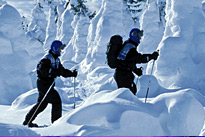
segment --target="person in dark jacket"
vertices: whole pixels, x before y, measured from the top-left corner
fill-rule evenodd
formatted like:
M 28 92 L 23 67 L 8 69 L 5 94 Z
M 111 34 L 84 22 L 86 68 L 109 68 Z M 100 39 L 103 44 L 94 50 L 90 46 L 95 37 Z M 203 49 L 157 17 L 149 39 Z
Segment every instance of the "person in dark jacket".
M 22 125 L 27 125 L 30 127 L 38 127 L 38 125 L 32 122 L 37 116 L 40 113 L 47 107 L 48 103 L 51 103 L 52 105 L 51 121 L 52 123 L 61 117 L 62 113 L 62 104 L 61 99 L 57 91 L 54 89 L 55 83 L 54 84 L 53 83 L 55 78 L 59 76 L 68 77 L 77 77 L 77 72 L 76 70 L 72 71 L 69 70 L 64 68 L 61 63 L 59 57 L 61 53 L 61 50 L 63 50 L 65 46 L 61 41 L 56 40 L 52 42 L 51 47 L 51 48 L 48 53 L 46 53 L 42 59 L 40 61 L 37 66 L 37 74 L 38 80 L 37 78 L 37 83 L 38 93 L 39 91 L 38 99 L 36 104 L 28 113 L 25 118 L 25 120 Z M 47 95 L 45 99 L 42 101 L 45 95 L 49 88 L 52 84 L 53 84 Z M 40 105 L 41 100 L 42 102 Z
M 137 68 L 135 64 L 146 63 L 153 59 L 156 61 L 159 55 L 157 51 L 156 51 L 151 54 L 142 54 L 137 51 L 137 46 L 139 45 L 141 37 L 143 36 L 143 31 L 138 29 L 139 28 L 135 28 L 130 31 L 129 38 L 128 40 L 124 42 L 124 46 L 123 48 L 118 55 L 117 60 L 118 58 L 119 63 L 115 71 L 114 77 L 117 84 L 118 88 L 129 88 L 132 92 L 135 95 L 137 91 L 136 86 L 136 85 L 134 82 L 134 73 L 139 76 L 143 75 L 142 74 L 142 72 L 141 68 Z

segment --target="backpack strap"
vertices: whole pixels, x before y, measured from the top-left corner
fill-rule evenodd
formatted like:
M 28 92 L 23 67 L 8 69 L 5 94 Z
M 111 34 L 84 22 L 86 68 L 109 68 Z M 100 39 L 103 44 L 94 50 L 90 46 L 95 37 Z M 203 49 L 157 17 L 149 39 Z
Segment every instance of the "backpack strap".
M 129 43 L 127 43 L 123 48 L 118 55 L 117 59 L 120 60 L 125 61 L 126 57 L 128 53 L 132 48 L 136 48 L 133 44 Z
M 58 58 L 55 60 L 53 56 L 51 55 L 53 54 L 48 53 L 46 54 L 41 58 L 44 59 L 49 59 L 51 62 L 51 68 L 49 69 L 49 73 L 51 73 L 52 69 L 58 69 L 59 67 L 60 59 Z

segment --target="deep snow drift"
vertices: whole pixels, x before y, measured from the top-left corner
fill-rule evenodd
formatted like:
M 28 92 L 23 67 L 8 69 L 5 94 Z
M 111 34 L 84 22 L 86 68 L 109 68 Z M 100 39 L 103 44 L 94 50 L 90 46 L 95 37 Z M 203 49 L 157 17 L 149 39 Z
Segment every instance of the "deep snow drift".
M 55 29 L 59 31 L 56 37 L 65 42 L 67 46 L 62 56 L 62 61 L 64 66 L 69 69 L 78 69 L 79 73 L 76 84 L 76 109 L 73 109 L 74 97 L 73 78 L 58 78 L 56 82 L 56 87 L 61 97 L 63 105 L 63 116 L 53 124 L 50 125 L 50 112 L 51 106 L 48 106 L 44 112 L 38 116 L 35 122 L 42 126 L 46 124 L 50 126 L 45 128 L 33 128 L 29 129 L 21 125 L 26 114 L 36 102 L 38 94 L 35 83 L 36 77 L 35 67 L 37 63 L 43 55 L 45 47 L 39 42 L 32 38 L 22 30 L 20 14 L 15 8 L 7 4 L 2 3 L 0 0 L 0 61 L 1 67 L 0 78 L 0 116 L 0 135 L 17 135 L 21 136 L 28 135 L 42 135 L 46 136 L 50 135 L 63 136 L 82 135 L 86 136 L 91 135 L 106 135 L 165 136 L 192 136 L 205 135 L 205 128 L 204 124 L 205 118 L 204 77 L 204 41 L 205 27 L 203 23 L 205 18 L 205 0 L 199 0 L 182 1 L 174 0 L 166 0 L 149 1 L 147 8 L 140 19 L 141 28 L 145 31 L 145 35 L 142 40 L 139 50 L 143 53 L 151 53 L 155 50 L 160 49 L 160 54 L 159 58 L 156 62 L 154 70 L 154 76 L 150 76 L 150 70 L 153 62 L 151 60 L 148 65 L 140 64 L 138 66 L 144 66 L 146 75 L 141 76 L 137 81 L 138 92 L 136 96 L 131 93 L 128 89 L 117 89 L 113 76 L 114 71 L 105 64 L 106 60 L 106 45 L 111 35 L 120 34 L 126 41 L 130 29 L 135 26 L 130 15 L 122 1 L 116 0 L 102 0 L 101 7 L 95 17 L 90 21 L 85 17 L 71 16 L 72 12 L 67 9 L 64 10 Z M 151 82 L 147 103 L 144 103 L 146 92 L 150 78 Z M 160 14 L 159 7 L 164 11 L 166 16 Z M 52 38 L 56 35 L 52 34 Z M 81 49 L 85 49 L 84 53 Z M 163 9 L 163 4 L 166 4 Z
M 177 92 L 171 93 L 163 94 L 154 99 L 148 103 L 144 103 L 133 95 L 129 90 L 125 89 L 113 90 L 115 91 L 104 90 L 92 95 L 87 99 L 83 105 L 74 110 L 70 113 L 67 113 L 64 117 L 59 120 L 53 125 L 47 128 L 43 131 L 37 131 L 43 135 L 62 135 L 60 136 L 69 135 L 85 136 L 100 135 L 109 135 L 113 136 L 126 135 L 151 136 L 168 135 L 195 135 L 199 134 L 205 118 L 203 106 L 191 95 L 192 91 L 190 90 L 181 90 Z M 62 130 L 64 129 L 71 129 L 69 130 Z

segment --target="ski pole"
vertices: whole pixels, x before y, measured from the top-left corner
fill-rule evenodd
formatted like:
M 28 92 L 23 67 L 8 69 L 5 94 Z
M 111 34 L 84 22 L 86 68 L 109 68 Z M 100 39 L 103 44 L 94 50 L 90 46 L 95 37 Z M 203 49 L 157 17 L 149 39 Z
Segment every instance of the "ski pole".
M 151 77 L 152 75 L 155 62 L 155 61 L 154 59 L 152 66 L 150 78 L 148 84 L 148 86 L 145 99 L 145 104 L 148 96 L 148 94 L 151 82 Z
M 137 95 L 138 90 L 137 89 L 137 85 L 139 80 L 139 76 L 138 75 L 136 82 L 136 94 L 134 95 Z
M 74 110 L 75 108 L 75 104 L 76 100 L 75 95 L 75 76 L 74 79 Z
M 47 91 L 40 103 L 33 114 L 29 121 L 27 125 L 29 125 L 29 124 L 37 111 L 44 100 L 52 87 L 54 85 L 56 78 L 55 78 L 53 82 Z

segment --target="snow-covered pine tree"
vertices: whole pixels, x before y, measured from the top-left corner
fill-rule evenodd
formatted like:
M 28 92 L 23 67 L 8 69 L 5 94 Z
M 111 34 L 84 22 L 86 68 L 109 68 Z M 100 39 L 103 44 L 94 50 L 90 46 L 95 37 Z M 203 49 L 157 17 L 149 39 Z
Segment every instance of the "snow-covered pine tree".
M 64 1 L 62 1 L 57 7 L 57 17 L 55 21 L 57 24 L 57 30 L 56 39 L 61 40 L 62 40 L 65 34 L 63 34 L 64 30 L 63 29 L 64 24 L 65 26 L 64 22 L 66 22 L 65 18 L 64 20 L 64 15 L 67 9 L 66 10 L 67 6 L 66 7 L 67 3 Z M 61 41 L 65 44 L 66 44 L 68 43 L 66 39 L 66 43 L 65 41 Z M 71 23 L 67 24 L 66 24 L 68 27 Z M 68 17 L 72 19 L 72 16 Z M 67 28 L 70 29 L 70 27 Z
M 44 49 L 47 50 L 48 50 L 52 42 L 52 41 L 56 39 L 57 30 L 57 26 L 58 16 L 59 16 L 57 11 L 57 7 L 60 3 L 59 1 L 55 0 L 48 0 L 45 2 L 47 2 L 50 8 L 49 11 L 48 23 L 46 31 L 46 38 L 44 44 Z
M 32 19 L 28 26 L 28 29 L 27 34 L 37 40 L 43 44 L 44 41 L 46 36 L 46 25 L 47 27 L 46 15 L 43 10 L 43 8 L 41 4 L 42 3 L 36 3 L 34 8 L 32 10 Z
M 127 9 L 131 12 L 133 20 L 136 22 L 139 22 L 141 16 L 144 11 L 144 10 L 146 6 L 146 0 L 123 0 L 127 2 L 128 9 L 127 7 Z
M 73 35 L 70 42 L 69 43 L 65 53 L 62 57 L 64 60 L 71 60 L 78 63 L 82 61 L 85 57 L 87 53 L 87 46 L 88 44 L 87 39 L 88 29 L 90 24 L 90 20 L 95 16 L 96 12 L 90 12 L 90 11 L 86 6 L 86 1 L 84 0 L 71 0 L 69 4 L 70 8 L 70 13 L 74 15 L 73 21 L 72 21 L 71 25 L 73 29 Z M 66 17 L 65 15 L 64 18 Z
M 72 21 L 71 25 L 73 29 L 73 35 L 70 42 L 69 41 L 68 47 L 66 50 L 66 54 L 64 54 L 62 58 L 63 58 L 66 60 L 73 59 L 71 60 L 78 63 L 83 60 L 87 53 L 87 44 L 88 46 L 87 39 L 88 29 L 90 24 L 90 20 L 91 16 L 88 15 L 91 15 L 88 8 L 85 6 L 86 1 L 82 0 L 73 1 L 75 0 L 71 1 L 70 2 L 70 13 L 74 15 L 73 21 Z M 92 16 L 93 17 L 94 17 L 93 13 Z M 65 15 L 64 18 L 66 17 Z
M 164 34 L 165 24 L 165 8 L 166 0 L 147 0 L 146 4 L 146 8 L 142 15 L 141 19 L 140 20 L 140 29 L 144 30 L 144 36 L 141 41 L 139 48 L 138 46 L 138 51 L 142 52 L 143 53 L 149 53 L 155 51 L 153 50 L 157 50 L 158 46 L 161 41 Z M 150 61 L 147 66 L 145 63 L 142 68 L 146 69 L 146 73 L 150 73 L 152 67 L 152 63 Z
M 163 26 L 165 27 L 165 12 L 166 0 L 158 0 L 157 2 L 159 9 L 159 14 L 160 20 Z
M 96 15 L 96 11 L 92 12 L 89 12 L 89 11 L 85 4 L 87 2 L 84 0 L 77 0 L 77 5 L 71 4 L 71 10 L 73 10 L 75 15 L 80 15 L 87 16 L 91 19 Z
M 59 16 L 57 24 L 57 34 L 56 38 L 60 40 L 65 44 L 67 45 L 71 39 L 73 35 L 74 29 L 71 24 L 73 20 L 74 16 L 70 9 L 71 8 L 70 4 L 70 0 L 66 0 L 65 2 L 58 6 L 57 11 L 60 16 Z M 64 10 L 62 9 L 63 7 L 64 9 Z

